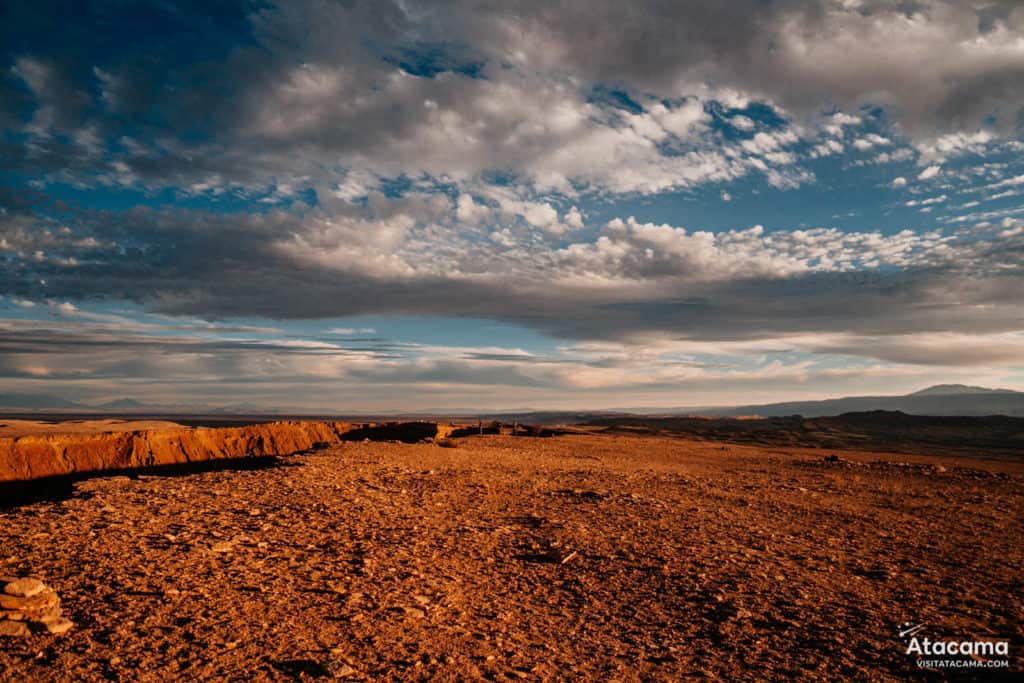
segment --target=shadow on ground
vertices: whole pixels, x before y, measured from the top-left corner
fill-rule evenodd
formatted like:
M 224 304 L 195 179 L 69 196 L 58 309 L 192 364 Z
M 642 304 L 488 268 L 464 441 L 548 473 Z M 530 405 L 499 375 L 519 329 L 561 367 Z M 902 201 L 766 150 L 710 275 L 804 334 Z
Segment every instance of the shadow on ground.
M 92 479 L 125 476 L 132 478 L 143 476 L 174 477 L 204 472 L 219 471 L 248 471 L 297 466 L 297 463 L 289 463 L 276 456 L 268 456 L 215 460 L 138 468 L 129 468 L 78 473 L 71 475 L 58 476 L 26 481 L 4 482 L 0 484 L 0 510 L 17 507 L 43 501 L 59 501 L 70 497 L 75 491 L 75 484 Z

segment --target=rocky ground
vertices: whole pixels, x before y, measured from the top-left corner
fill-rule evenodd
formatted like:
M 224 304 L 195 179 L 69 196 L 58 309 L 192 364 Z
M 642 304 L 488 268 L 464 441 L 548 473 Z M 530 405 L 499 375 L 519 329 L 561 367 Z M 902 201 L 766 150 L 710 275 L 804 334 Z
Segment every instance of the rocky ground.
M 468 680 L 896 680 L 950 677 L 949 673 L 917 671 L 896 634 L 898 624 L 923 622 L 933 636 L 1011 639 L 1009 677 L 1023 666 L 1024 465 L 1007 462 L 812 450 L 763 448 L 668 438 L 593 434 L 540 438 L 477 435 L 441 445 L 358 442 L 272 461 L 262 468 L 92 479 L 77 484 L 73 496 L 0 509 L 0 575 L 38 577 L 59 594 L 63 612 L 75 625 L 66 634 L 0 638 L 0 680 Z

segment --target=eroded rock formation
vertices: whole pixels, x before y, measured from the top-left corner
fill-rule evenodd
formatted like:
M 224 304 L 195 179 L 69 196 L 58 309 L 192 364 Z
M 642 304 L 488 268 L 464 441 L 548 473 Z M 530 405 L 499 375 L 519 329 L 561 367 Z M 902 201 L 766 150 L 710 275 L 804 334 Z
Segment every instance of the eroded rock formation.
M 0 483 L 98 471 L 181 464 L 221 459 L 281 455 L 287 455 L 339 442 L 367 438 L 373 440 L 425 440 L 449 433 L 452 426 L 432 423 L 364 424 L 333 422 L 284 421 L 227 428 L 190 428 L 129 432 L 110 432 L 95 434 L 50 434 L 0 438 Z

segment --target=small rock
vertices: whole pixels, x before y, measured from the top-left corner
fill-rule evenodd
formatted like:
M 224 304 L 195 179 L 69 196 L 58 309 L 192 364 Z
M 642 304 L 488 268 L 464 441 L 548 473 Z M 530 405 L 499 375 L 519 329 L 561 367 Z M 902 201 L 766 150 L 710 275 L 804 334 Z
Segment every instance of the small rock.
M 19 621 L 6 621 L 0 621 L 0 636 L 15 637 L 30 637 L 30 631 L 28 626 L 25 622 Z
M 53 607 L 44 611 L 37 616 L 35 620 L 41 623 L 51 623 L 60 620 L 62 617 L 62 610 L 58 607 Z
M 9 610 L 42 611 L 59 605 L 59 599 L 55 593 L 48 589 L 41 593 L 38 593 L 29 597 L 23 597 L 4 594 L 0 594 L 0 609 Z
M 61 635 L 67 632 L 74 626 L 75 623 L 65 618 L 60 618 L 51 622 L 45 624 L 48 632 L 53 635 Z
M 233 549 L 233 544 L 230 542 L 219 542 L 212 545 L 211 548 L 212 551 L 218 553 L 230 553 Z
M 47 590 L 47 586 L 41 581 L 35 578 L 29 577 L 23 577 L 10 582 L 4 587 L 4 592 L 9 595 L 24 597 L 31 597 Z
M 356 669 L 349 665 L 344 663 L 332 663 L 327 668 L 330 673 L 336 678 L 350 678 L 358 674 Z
M 414 618 L 425 618 L 425 612 L 421 609 L 409 607 L 404 607 L 403 611 L 406 616 Z

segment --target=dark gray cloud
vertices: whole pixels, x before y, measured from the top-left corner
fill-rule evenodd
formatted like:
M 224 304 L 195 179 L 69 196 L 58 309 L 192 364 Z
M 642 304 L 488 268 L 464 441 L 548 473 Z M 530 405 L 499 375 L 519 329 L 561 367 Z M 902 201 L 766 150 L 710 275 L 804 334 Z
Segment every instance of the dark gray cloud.
M 679 168 L 651 169 L 665 161 L 640 154 L 613 115 L 588 100 L 596 88 L 622 88 L 638 101 L 651 97 L 675 102 L 691 94 L 736 104 L 748 97 L 770 100 L 803 120 L 832 107 L 883 106 L 900 129 L 918 138 L 987 126 L 1011 135 L 1019 131 L 1024 94 L 1024 60 L 1016 43 L 1024 25 L 1024 9 L 1016 2 L 840 0 L 595 2 L 586 0 L 551 3 L 534 0 L 494 3 L 430 2 L 328 2 L 311 0 L 264 6 L 226 4 L 216 16 L 179 2 L 146 10 L 168 28 L 165 32 L 122 36 L 120 50 L 100 41 L 117 30 L 118 16 L 110 8 L 70 13 L 65 21 L 50 26 L 31 6 L 12 11 L 10 19 L 40 40 L 10 35 L 0 120 L 10 133 L 30 133 L 32 144 L 11 146 L 7 162 L 12 169 L 70 179 L 183 187 L 198 183 L 262 185 L 312 178 L 335 182 L 348 166 L 368 166 L 382 174 L 475 174 L 493 169 L 514 171 L 543 182 L 559 175 L 614 188 L 612 173 L 586 172 L 597 158 L 576 167 L 551 151 L 604 149 L 604 158 L 634 166 L 645 176 L 682 175 Z M 138 32 L 139 19 L 126 12 L 122 28 Z M 628 189 L 660 188 L 659 182 L 648 177 Z M 72 51 L 44 37 L 52 35 L 78 47 Z M 721 180 L 737 173 L 724 169 L 707 177 Z
M 646 89 L 667 97 L 682 85 L 707 83 L 764 96 L 784 106 L 811 112 L 831 102 L 848 108 L 868 104 L 891 106 L 894 114 L 910 131 L 976 127 L 995 111 L 1005 130 L 1016 128 L 1024 94 L 1024 62 L 1014 44 L 1024 24 L 1024 8 L 1013 2 L 923 0 L 919 2 L 888 0 L 844 2 L 823 0 L 746 1 L 722 3 L 653 1 L 645 3 L 597 3 L 582 1 L 553 4 L 541 2 L 501 3 L 498 12 L 470 13 L 482 45 L 500 46 L 496 51 L 506 55 L 534 46 L 525 58 L 548 68 L 563 68 L 583 75 L 590 81 L 618 83 L 640 92 Z
M 697 340 L 742 340 L 809 332 L 853 332 L 867 336 L 950 330 L 980 334 L 1022 329 L 1019 293 L 1024 285 L 1024 231 L 1005 225 L 943 233 L 844 233 L 829 230 L 765 233 L 759 229 L 718 233 L 690 233 L 675 227 L 612 221 L 597 241 L 560 246 L 528 241 L 509 247 L 487 239 L 452 218 L 453 206 L 436 216 L 439 222 L 419 222 L 412 217 L 423 209 L 407 197 L 395 201 L 379 198 L 376 209 L 353 205 L 338 214 L 310 208 L 303 213 L 275 210 L 263 214 L 139 209 L 123 212 L 73 210 L 47 213 L 11 202 L 0 219 L 0 293 L 37 301 L 123 300 L 139 302 L 153 311 L 214 319 L 253 315 L 279 319 L 328 318 L 366 314 L 399 314 L 485 318 L 516 323 L 567 339 L 627 339 L 652 335 Z

